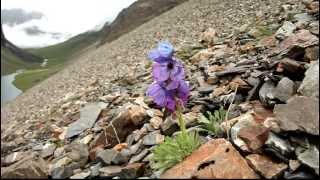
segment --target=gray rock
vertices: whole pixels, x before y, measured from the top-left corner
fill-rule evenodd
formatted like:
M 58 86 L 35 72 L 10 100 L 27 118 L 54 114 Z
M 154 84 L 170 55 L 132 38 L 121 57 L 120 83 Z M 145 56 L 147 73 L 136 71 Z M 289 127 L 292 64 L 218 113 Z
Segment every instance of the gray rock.
M 78 135 L 87 129 L 93 127 L 93 126 L 99 115 L 102 109 L 106 108 L 107 106 L 107 104 L 102 102 L 97 102 L 99 103 L 87 103 L 85 107 L 81 108 L 80 113 L 80 119 L 70 124 L 67 130 L 67 132 L 65 138 L 70 138 L 74 136 Z
M 100 177 L 111 177 L 118 176 L 120 173 L 122 169 L 122 167 L 120 166 L 107 166 L 99 169 L 100 173 Z
M 97 159 L 104 163 L 108 165 L 113 164 L 120 164 L 124 163 L 128 161 L 128 157 L 121 153 L 115 150 L 111 149 L 108 149 L 101 151 L 97 153 Z
M 71 179 L 84 179 L 90 176 L 91 172 L 89 171 L 85 172 L 81 172 L 74 175 L 69 178 Z
M 69 157 L 70 158 L 75 162 L 79 163 L 79 166 L 82 167 L 85 165 L 88 159 L 89 153 L 87 145 L 86 145 L 79 143 L 73 143 L 66 146 L 65 145 L 65 150 L 66 152 L 65 157 Z
M 60 179 L 63 178 L 67 178 L 73 175 L 73 170 L 78 169 L 84 167 L 88 159 L 89 154 L 87 146 L 83 144 L 79 143 L 71 143 L 73 144 L 65 145 L 64 149 L 66 153 L 62 156 L 55 159 L 51 161 L 52 165 L 50 169 L 50 173 L 53 179 L 54 178 Z
M 85 172 L 81 172 L 74 175 L 69 178 L 71 179 L 84 179 L 90 176 L 91 172 L 89 171 Z
M 144 163 L 132 163 L 130 164 L 129 164 L 123 168 L 122 168 L 121 172 L 119 176 L 122 179 L 134 179 L 142 175 L 144 171 Z
M 282 40 L 289 36 L 293 34 L 293 33 L 296 28 L 296 26 L 292 23 L 289 21 L 285 21 L 282 26 L 282 27 L 279 28 L 276 33 L 275 37 L 278 39 Z
M 63 179 L 68 178 L 73 175 L 73 169 L 71 167 L 67 166 L 65 167 L 60 167 L 54 168 L 51 172 L 51 177 L 54 179 Z
M 90 167 L 91 172 L 90 177 L 94 177 L 99 176 L 99 170 L 101 167 L 102 166 L 100 162 Z
M 172 117 L 170 116 L 168 117 L 167 117 L 165 121 L 162 123 L 160 127 L 161 127 L 161 130 L 164 135 L 169 136 L 171 135 L 178 130 L 179 130 L 179 127 L 176 121 L 172 119 Z
M 283 139 L 282 139 L 272 132 L 270 132 L 267 141 L 265 143 L 266 146 L 274 150 L 284 156 L 288 156 L 293 153 L 294 149 L 290 144 L 289 142 Z
M 319 174 L 319 151 L 315 146 L 311 146 L 310 148 L 306 150 L 302 153 L 297 155 L 298 160 L 303 164 L 304 164 L 311 168 L 315 171 L 318 176 Z
M 60 147 L 56 148 L 56 149 L 54 153 L 54 158 L 58 158 L 60 156 L 64 153 L 64 147 Z
M 142 141 L 143 140 L 139 140 L 137 143 L 129 147 L 130 155 L 136 154 L 141 148 L 143 144 Z
M 299 96 L 295 96 L 288 100 L 286 104 L 279 104 L 275 106 L 274 111 L 275 116 L 279 124 L 280 129 L 284 131 L 299 131 L 308 133 L 314 135 L 319 135 L 319 99 L 310 97 Z
M 40 155 L 41 155 L 42 158 L 45 158 L 50 156 L 54 154 L 56 147 L 56 145 L 52 143 L 48 143 L 44 145 Z
M 128 146 L 130 146 L 134 143 L 135 139 L 134 134 L 129 134 L 131 135 L 128 135 L 125 142 L 126 142 Z
M 148 132 L 152 132 L 156 130 L 153 126 L 152 127 L 150 123 L 147 123 L 142 126 L 146 129 L 147 129 Z
M 293 81 L 286 77 L 285 77 L 280 80 L 275 89 L 274 96 L 278 99 L 283 102 L 286 102 L 295 92 L 295 83 Z
M 307 13 L 299 13 L 301 14 L 297 14 L 293 16 L 294 20 L 296 21 L 295 25 L 298 27 L 300 27 L 307 26 L 312 20 L 313 19 L 312 16 Z
M 298 92 L 305 96 L 309 96 L 310 97 L 312 96 L 320 98 L 319 97 L 319 59 L 318 61 L 312 62 L 305 74 L 305 77 L 302 82 L 298 90 Z
M 146 145 L 154 145 L 162 143 L 164 140 L 164 135 L 162 135 L 161 136 L 160 131 L 154 131 L 143 137 L 143 144 Z
M 291 173 L 286 171 L 284 174 L 284 178 L 287 179 L 314 179 L 316 178 L 312 175 L 306 172 L 301 172 L 303 171 L 297 172 L 295 172 Z
M 5 166 L 12 164 L 22 159 L 26 154 L 27 153 L 21 152 L 14 152 L 4 157 L 4 160 L 0 162 Z
M 213 85 L 212 86 L 210 85 L 206 86 L 202 86 L 198 88 L 199 93 L 204 94 L 211 94 L 209 93 L 213 92 L 213 90 L 217 87 Z
M 23 158 L 23 159 L 16 163 L 10 166 L 6 167 L 1 167 L 1 180 L 2 178 L 15 179 L 33 179 L 37 178 L 44 179 L 48 178 L 47 165 L 45 161 L 40 157 L 37 157 L 33 155 L 35 154 L 30 154 L 30 155 Z
M 269 107 L 275 105 L 276 103 L 274 95 L 275 87 L 275 85 L 270 81 L 266 81 L 268 82 L 265 82 L 262 86 L 259 91 L 259 97 L 261 101 L 264 105 Z
M 143 151 L 138 154 L 134 156 L 130 159 L 129 163 L 133 163 L 141 161 L 148 153 L 150 151 L 148 149 L 144 149 Z

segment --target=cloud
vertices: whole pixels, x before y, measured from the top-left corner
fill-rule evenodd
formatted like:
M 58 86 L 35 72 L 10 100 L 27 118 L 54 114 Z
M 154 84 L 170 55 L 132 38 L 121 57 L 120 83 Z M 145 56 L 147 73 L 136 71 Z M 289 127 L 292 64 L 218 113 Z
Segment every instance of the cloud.
M 127 7 L 137 0 L 64 0 L 1 0 L 1 8 L 7 9 L 14 8 L 21 8 L 29 12 L 34 11 L 38 11 L 44 14 L 45 17 L 38 20 L 34 20 L 12 27 L 4 26 L 4 32 L 9 40 L 21 46 L 34 46 L 54 44 L 55 43 L 60 42 L 70 37 L 92 29 L 108 21 L 112 21 L 122 9 Z M 24 37 L 28 35 L 24 32 L 23 28 L 31 27 L 35 26 L 42 31 L 49 32 L 61 33 L 65 36 L 57 39 L 49 38 L 52 36 L 49 34 L 31 37 Z

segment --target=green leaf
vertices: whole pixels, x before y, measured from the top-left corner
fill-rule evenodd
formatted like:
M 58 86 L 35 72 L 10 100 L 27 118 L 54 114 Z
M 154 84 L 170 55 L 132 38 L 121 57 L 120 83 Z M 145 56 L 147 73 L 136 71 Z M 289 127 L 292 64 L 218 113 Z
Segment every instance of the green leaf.
M 166 137 L 164 143 L 160 144 L 156 148 L 152 150 L 153 154 L 152 160 L 153 164 L 152 168 L 158 170 L 163 171 L 173 166 L 179 162 L 181 162 L 185 157 L 189 155 L 196 149 L 200 146 L 200 141 L 199 137 L 197 133 L 180 133 L 174 138 Z

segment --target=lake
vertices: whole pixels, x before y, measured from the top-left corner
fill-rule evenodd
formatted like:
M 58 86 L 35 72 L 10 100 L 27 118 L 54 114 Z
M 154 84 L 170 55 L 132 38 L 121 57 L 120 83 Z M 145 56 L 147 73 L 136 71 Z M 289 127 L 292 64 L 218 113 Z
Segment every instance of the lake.
M 18 95 L 22 93 L 22 91 L 14 86 L 13 83 L 15 76 L 22 72 L 22 70 L 20 70 L 15 73 L 14 73 L 7 75 L 1 76 L 1 105 L 16 98 Z

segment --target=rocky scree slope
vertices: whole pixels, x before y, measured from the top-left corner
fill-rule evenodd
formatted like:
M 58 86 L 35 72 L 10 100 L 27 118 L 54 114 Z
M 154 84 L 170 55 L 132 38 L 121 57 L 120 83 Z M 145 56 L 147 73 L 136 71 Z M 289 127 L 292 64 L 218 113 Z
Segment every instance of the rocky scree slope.
M 1 149 L 2 165 L 1 177 L 14 177 L 23 176 L 63 178 L 115 177 L 126 178 L 175 178 L 179 177 L 196 178 L 272 178 L 283 177 L 288 179 L 297 178 L 319 178 L 319 124 L 318 120 L 319 116 L 319 1 L 202 1 L 189 1 L 178 6 L 112 42 L 79 58 L 76 63 L 22 95 L 2 109 Z M 202 133 L 201 137 L 203 145 L 182 162 L 162 173 L 150 169 L 151 149 L 163 142 L 165 136 L 175 136 L 178 130 L 177 122 L 156 108 L 152 101 L 144 95 L 147 86 L 152 82 L 150 62 L 146 58 L 146 54 L 161 39 L 169 39 L 177 48 L 176 55 L 182 60 L 187 70 L 187 76 L 191 89 L 191 96 L 183 115 L 187 122 L 188 131 L 197 131 L 198 117 L 207 111 L 213 111 L 222 107 L 229 110 L 227 118 L 221 125 L 224 134 L 215 138 Z

